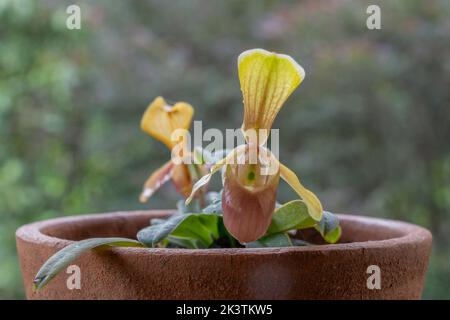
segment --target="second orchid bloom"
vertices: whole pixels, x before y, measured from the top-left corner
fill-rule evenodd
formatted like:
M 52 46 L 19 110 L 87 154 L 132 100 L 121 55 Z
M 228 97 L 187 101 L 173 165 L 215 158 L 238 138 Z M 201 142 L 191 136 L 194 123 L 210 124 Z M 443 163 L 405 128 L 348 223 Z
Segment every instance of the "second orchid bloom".
M 182 144 L 184 149 L 186 143 L 185 136 L 179 134 L 174 140 L 174 133 L 179 129 L 187 131 L 191 125 L 192 117 L 194 112 L 192 106 L 183 102 L 179 102 L 172 106 L 167 104 L 165 100 L 161 97 L 157 97 L 148 107 L 141 121 L 141 128 L 156 139 L 162 142 L 172 151 L 177 145 Z M 194 176 L 202 174 L 201 167 L 196 166 L 190 167 L 185 164 L 175 164 L 171 159 L 168 162 L 151 174 L 145 183 L 140 198 L 140 202 L 146 202 L 153 194 L 157 190 L 166 182 L 171 180 L 180 194 L 186 197 L 191 193 Z M 182 156 L 189 157 L 188 151 Z M 200 170 L 197 172 L 193 171 Z

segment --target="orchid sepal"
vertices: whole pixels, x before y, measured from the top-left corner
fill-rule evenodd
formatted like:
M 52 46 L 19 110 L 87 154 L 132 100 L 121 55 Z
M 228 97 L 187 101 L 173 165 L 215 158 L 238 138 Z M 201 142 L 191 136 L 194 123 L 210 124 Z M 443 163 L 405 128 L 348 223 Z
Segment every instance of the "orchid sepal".
M 305 77 L 305 71 L 293 58 L 287 55 L 270 52 L 263 49 L 252 49 L 241 53 L 238 58 L 238 70 L 241 89 L 243 95 L 244 107 L 244 118 L 242 126 L 242 131 L 246 137 L 248 130 L 255 130 L 259 131 L 264 128 L 265 133 L 258 143 L 260 145 L 264 144 L 268 137 L 268 133 L 276 116 L 286 100 L 302 81 Z M 258 132 L 258 139 L 260 135 Z

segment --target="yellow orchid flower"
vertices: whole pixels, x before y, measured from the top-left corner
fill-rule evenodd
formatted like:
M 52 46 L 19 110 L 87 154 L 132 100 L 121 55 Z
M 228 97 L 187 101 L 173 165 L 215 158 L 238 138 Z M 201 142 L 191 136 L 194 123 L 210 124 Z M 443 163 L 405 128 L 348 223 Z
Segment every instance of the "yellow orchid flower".
M 210 172 L 197 181 L 187 202 L 191 200 L 196 191 L 208 182 L 213 174 L 225 166 L 224 173 L 224 187 L 222 195 L 222 204 L 224 224 L 230 233 L 243 244 L 256 240 L 265 234 L 271 222 L 272 215 L 275 209 L 277 188 L 280 177 L 290 185 L 305 203 L 312 218 L 317 221 L 321 219 L 323 212 L 322 206 L 318 198 L 301 184 L 294 172 L 279 162 L 273 154 L 263 146 L 267 140 L 273 121 L 284 103 L 299 84 L 303 81 L 305 74 L 303 68 L 288 55 L 274 53 L 261 49 L 254 49 L 243 52 L 238 59 L 238 71 L 244 106 L 244 117 L 242 128 L 247 144 L 238 147 L 233 150 L 223 159 L 211 167 Z M 256 140 L 250 138 L 256 135 Z
M 141 122 L 141 129 L 156 139 L 162 142 L 171 150 L 180 143 L 185 143 L 183 135 L 174 137 L 174 132 L 179 129 L 189 130 L 194 111 L 192 106 L 184 102 L 179 102 L 172 106 L 167 104 L 165 100 L 161 97 L 157 97 L 148 107 L 143 116 Z M 184 164 L 175 164 L 171 159 L 160 168 L 153 172 L 144 185 L 140 198 L 140 202 L 146 202 L 163 184 L 171 179 L 179 193 L 186 197 L 191 193 L 192 187 L 192 179 L 188 167 Z

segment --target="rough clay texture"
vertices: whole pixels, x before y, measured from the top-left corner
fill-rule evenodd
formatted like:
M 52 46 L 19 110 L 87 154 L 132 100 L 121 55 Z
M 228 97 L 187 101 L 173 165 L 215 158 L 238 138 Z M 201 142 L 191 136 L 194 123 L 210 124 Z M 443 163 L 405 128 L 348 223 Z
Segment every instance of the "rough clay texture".
M 111 248 L 94 250 L 86 253 L 73 262 L 81 268 L 81 290 L 68 290 L 66 283 L 69 275 L 63 271 L 38 293 L 32 293 L 32 281 L 40 267 L 52 254 L 76 240 L 92 237 L 119 236 L 134 238 L 137 231 L 148 224 L 150 219 L 169 215 L 168 211 L 134 211 L 91 215 L 54 219 L 30 224 L 19 228 L 16 233 L 17 246 L 27 299 L 420 299 L 430 252 L 432 238 L 430 232 L 423 228 L 402 222 L 357 216 L 340 215 L 343 234 L 340 244 L 303 247 L 247 249 L 210 249 L 204 250 L 141 248 Z M 367 288 L 367 267 L 375 264 L 381 268 L 381 290 Z

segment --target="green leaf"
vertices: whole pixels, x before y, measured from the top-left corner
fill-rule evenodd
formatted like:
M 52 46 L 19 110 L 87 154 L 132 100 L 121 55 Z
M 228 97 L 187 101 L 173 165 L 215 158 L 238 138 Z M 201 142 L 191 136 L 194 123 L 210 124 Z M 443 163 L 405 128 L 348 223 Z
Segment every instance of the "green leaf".
M 196 247 L 207 248 L 219 237 L 219 230 L 218 228 L 219 216 L 215 215 L 201 214 L 178 214 L 168 218 L 165 222 L 147 227 L 138 232 L 137 237 L 139 241 L 149 247 L 154 247 L 164 239 L 170 235 L 169 240 L 176 238 L 183 239 L 187 239 L 192 241 L 176 241 L 177 245 L 190 243 Z
M 166 238 L 168 243 L 175 245 L 177 247 L 185 248 L 189 248 L 192 249 L 201 247 L 201 244 L 198 240 L 186 238 L 181 238 L 169 236 Z
M 167 219 L 168 218 L 152 218 L 151 220 L 150 218 L 150 222 L 149 220 L 150 225 L 155 225 L 164 223 Z
M 223 221 L 223 217 L 221 216 L 219 216 L 219 222 L 218 226 L 219 232 L 219 238 L 225 238 L 228 242 L 230 247 L 233 248 L 237 247 L 239 246 L 239 242 L 232 236 L 226 228 Z
M 157 245 L 161 241 L 165 238 L 184 220 L 190 215 L 187 214 L 178 214 L 172 216 L 163 222 L 155 225 L 152 225 L 143 229 L 138 232 L 137 237 L 140 242 L 149 247 L 153 247 Z
M 276 209 L 273 215 L 271 224 L 268 229 L 267 234 L 273 234 L 295 229 L 303 229 L 313 227 L 317 222 L 312 219 L 309 214 L 306 206 L 303 201 L 299 200 L 295 200 L 287 203 Z
M 34 279 L 33 284 L 33 290 L 37 291 L 41 289 L 63 269 L 68 266 L 71 262 L 77 258 L 83 253 L 89 250 L 103 245 L 127 247 L 142 247 L 142 244 L 135 240 L 124 238 L 114 237 L 116 238 L 95 238 L 79 241 L 64 248 L 56 253 L 48 259 L 40 269 Z
M 197 214 L 191 214 L 171 232 L 171 236 L 175 237 L 192 239 L 199 240 L 201 245 L 206 248 L 212 245 L 215 239 L 219 238 L 218 222 L 219 218 L 217 215 Z
M 222 202 L 221 199 L 219 200 L 215 200 L 201 211 L 203 211 L 203 213 L 210 214 L 223 214 L 222 206 Z
M 312 244 L 306 241 L 299 239 L 291 238 L 291 239 L 293 246 L 311 246 Z
M 322 218 L 315 227 L 317 231 L 319 231 L 322 236 L 324 240 L 330 243 L 336 243 L 339 239 L 341 235 L 341 229 L 339 225 L 339 221 L 338 217 L 334 214 L 324 210 Z
M 206 193 L 206 203 L 209 204 L 220 202 L 221 202 L 222 190 L 218 192 L 212 191 Z
M 185 204 L 185 200 L 183 199 L 184 200 L 179 200 L 177 203 L 177 209 L 178 213 L 182 214 L 187 213 L 191 213 L 200 212 L 200 205 L 198 199 L 194 199 L 187 205 Z
M 208 205 L 204 208 L 203 208 L 202 212 L 208 214 L 219 214 L 219 215 L 223 214 L 222 205 L 222 193 L 223 189 L 219 192 L 208 192 L 207 197 Z
M 292 246 L 292 243 L 290 238 L 288 234 L 286 233 L 277 233 L 269 235 L 268 235 L 261 238 L 256 241 L 245 244 L 247 248 L 251 248 L 272 247 L 287 247 Z
M 337 227 L 328 233 L 324 235 L 324 239 L 329 243 L 333 244 L 337 242 L 340 239 L 342 231 L 340 226 Z
M 312 219 L 309 214 L 306 206 L 302 200 L 293 200 L 277 208 L 273 215 L 271 224 L 268 229 L 266 235 L 274 234 L 291 230 L 296 230 L 314 227 L 322 236 L 327 243 L 336 243 L 339 239 L 341 235 L 341 230 L 338 217 L 330 212 L 324 210 L 322 218 L 319 222 Z

